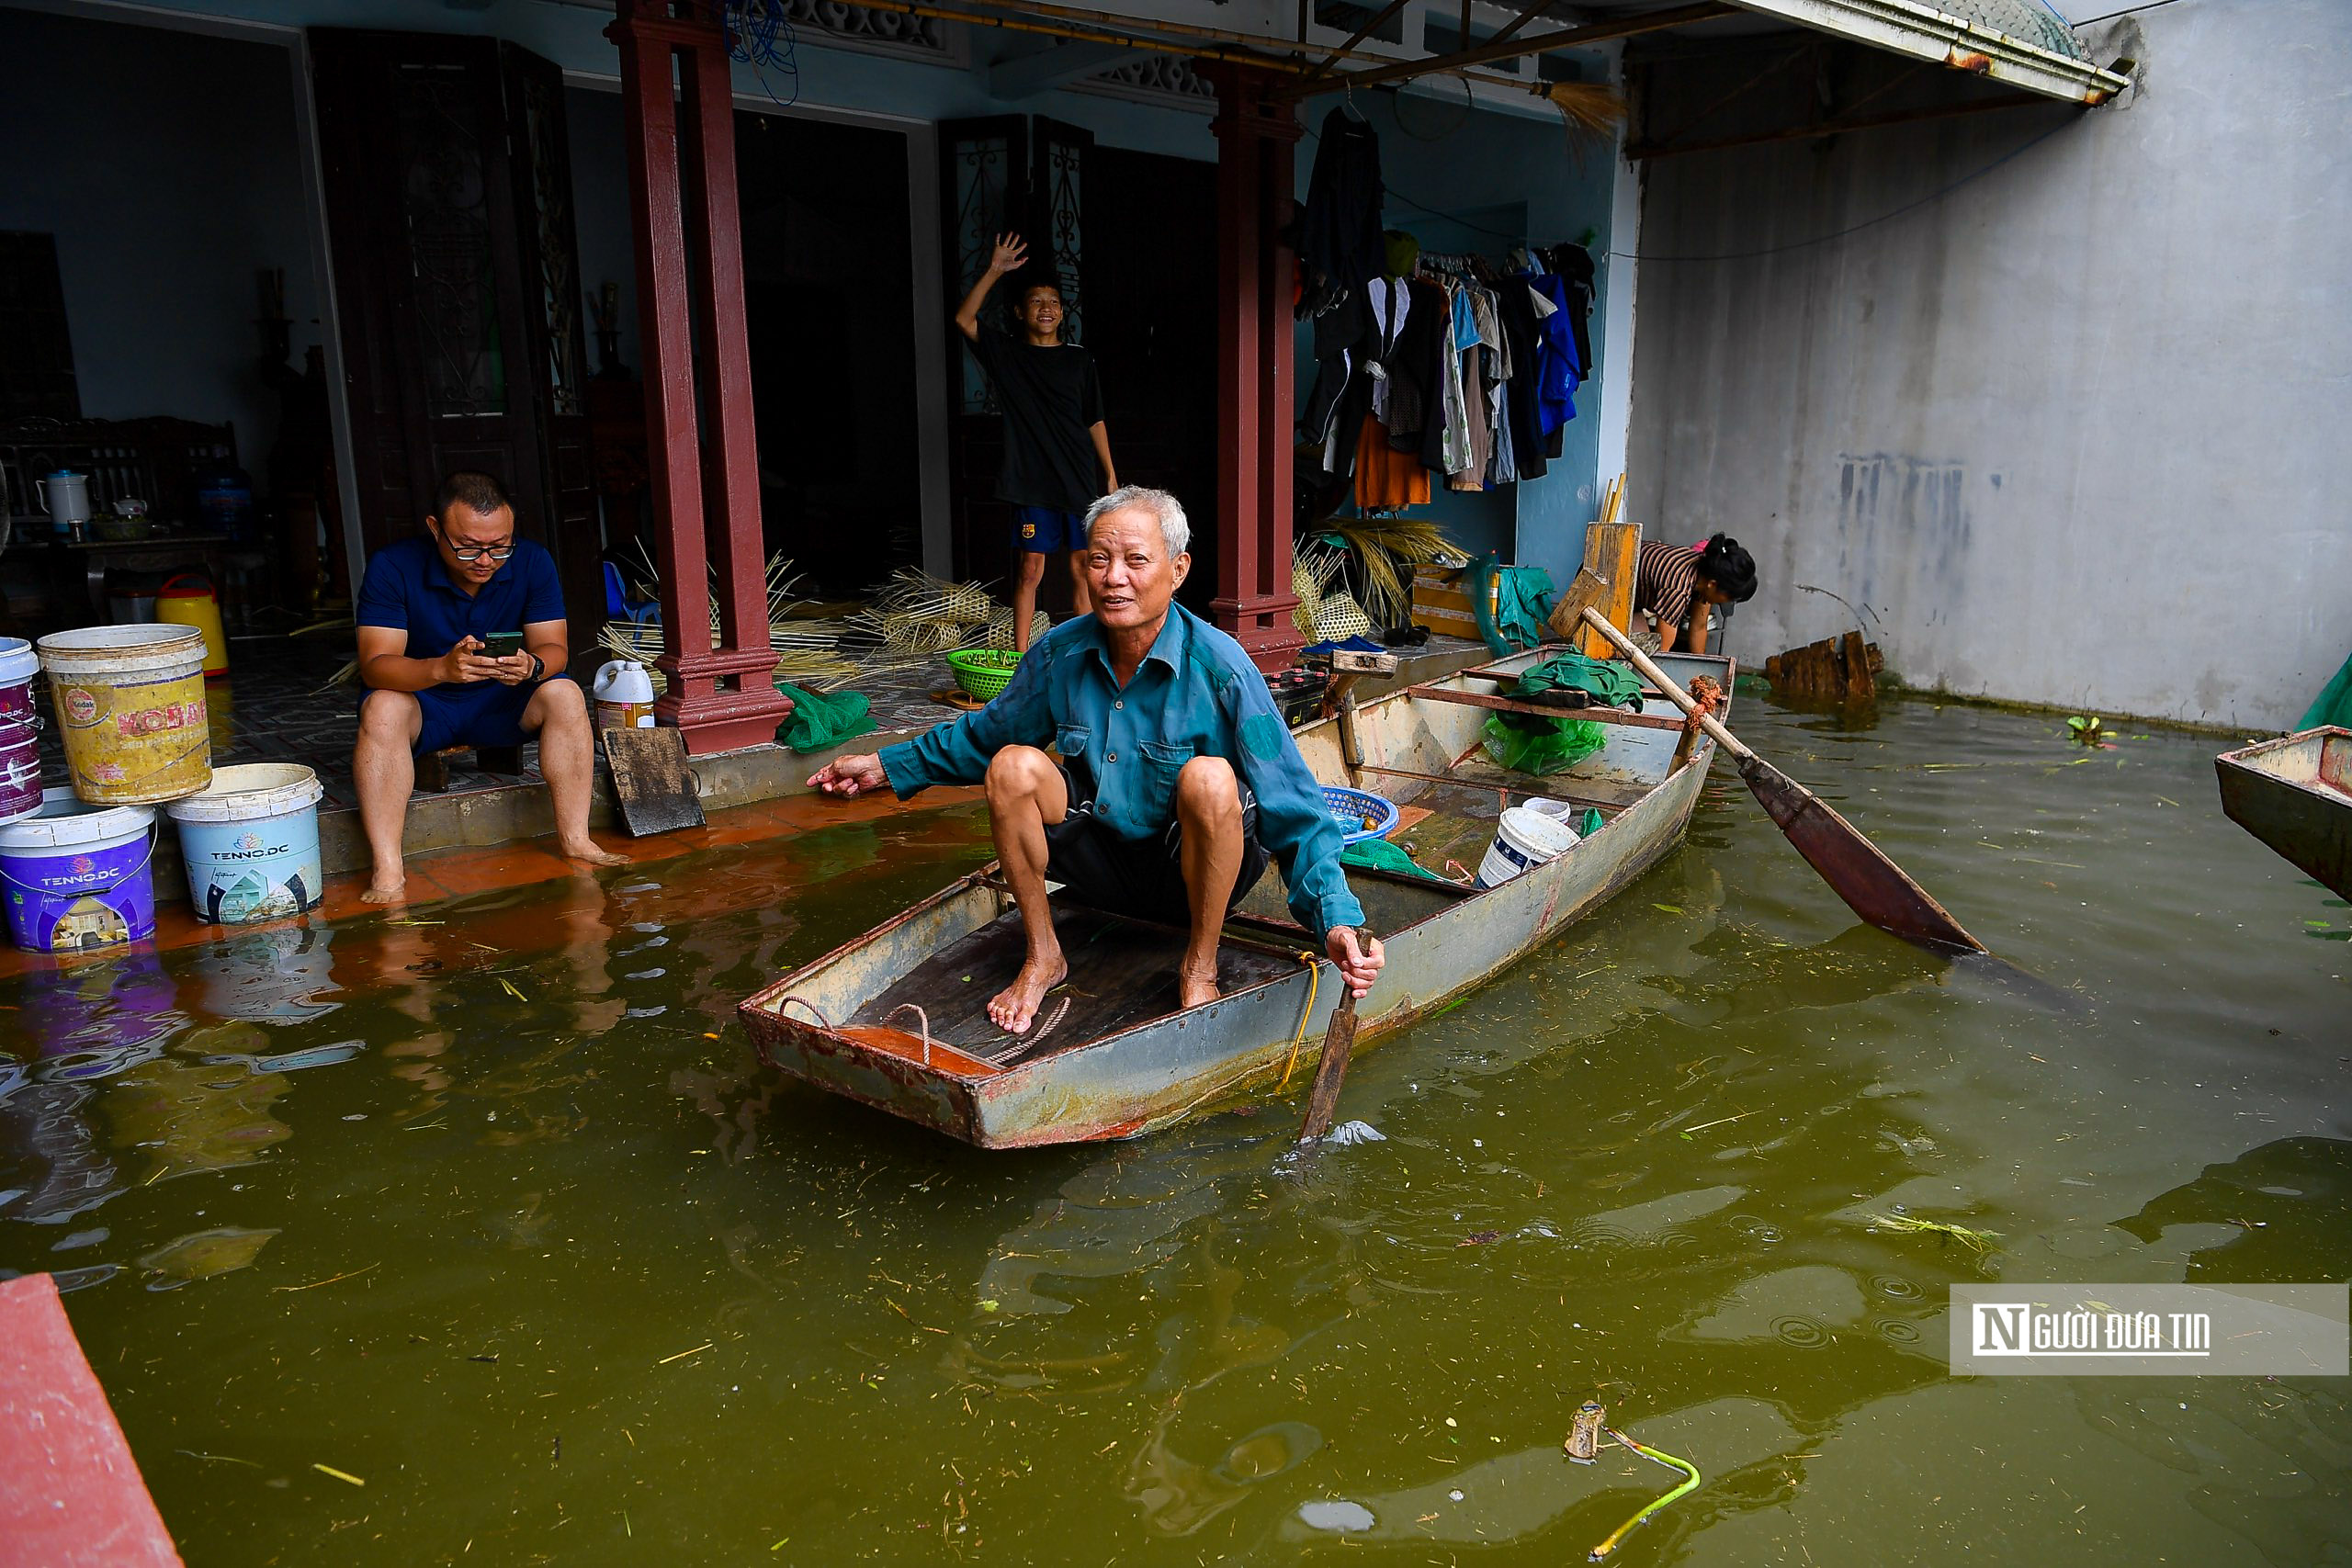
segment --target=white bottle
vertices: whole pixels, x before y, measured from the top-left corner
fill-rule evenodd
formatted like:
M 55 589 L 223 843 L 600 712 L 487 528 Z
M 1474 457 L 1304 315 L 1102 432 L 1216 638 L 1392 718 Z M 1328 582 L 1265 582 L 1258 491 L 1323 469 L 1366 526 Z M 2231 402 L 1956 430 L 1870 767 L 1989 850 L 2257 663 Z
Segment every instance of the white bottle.
M 649 671 L 635 660 L 615 660 L 604 664 L 591 684 L 596 705 L 596 725 L 599 729 L 654 727 L 653 708 L 654 694 Z

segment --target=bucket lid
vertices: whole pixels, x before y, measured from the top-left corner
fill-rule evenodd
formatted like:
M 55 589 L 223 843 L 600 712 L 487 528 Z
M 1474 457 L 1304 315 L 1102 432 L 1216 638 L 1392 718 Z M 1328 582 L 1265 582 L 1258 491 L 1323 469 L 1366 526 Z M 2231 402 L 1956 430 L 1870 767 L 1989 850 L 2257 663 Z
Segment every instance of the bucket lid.
M 1577 834 L 1556 818 L 1519 806 L 1501 812 L 1498 825 L 1515 841 L 1538 853 L 1556 855 L 1575 847 L 1581 840 Z
M 165 808 L 175 820 L 204 823 L 247 820 L 291 814 L 311 808 L 322 798 L 323 789 L 312 769 L 291 763 L 251 763 L 215 768 L 207 790 L 170 802 Z
M 39 671 L 40 665 L 39 657 L 26 638 L 0 637 L 0 684 L 9 684 L 27 680 Z
M 201 650 L 203 637 L 200 629 L 175 623 L 145 623 L 100 626 L 53 633 L 41 637 L 37 645 L 41 655 L 102 659 Z
M 70 788 L 55 787 L 43 791 L 42 805 L 34 815 L 0 826 L 0 852 L 73 848 L 143 832 L 153 824 L 154 814 L 151 807 L 136 805 L 94 806 L 82 802 Z
M 85 479 L 86 475 L 79 471 L 64 468 L 61 468 L 53 471 L 46 477 L 51 479 Z

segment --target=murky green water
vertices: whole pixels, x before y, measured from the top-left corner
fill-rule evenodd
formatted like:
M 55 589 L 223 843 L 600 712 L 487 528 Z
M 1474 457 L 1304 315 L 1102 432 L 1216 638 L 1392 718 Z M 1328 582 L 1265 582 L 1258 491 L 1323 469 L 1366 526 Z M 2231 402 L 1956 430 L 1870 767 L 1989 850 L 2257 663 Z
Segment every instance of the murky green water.
M 1582 1470 L 1558 1455 L 1575 1404 L 1596 1393 L 1634 1435 L 1695 1461 L 1707 1484 L 1630 1537 L 1623 1562 L 2338 1562 L 2352 1555 L 2352 1416 L 2342 1382 L 2143 1379 L 1952 1381 L 1943 1371 L 1943 1300 L 1954 1280 L 2339 1280 L 2352 1275 L 2352 953 L 2346 912 L 2220 816 L 2207 740 L 2164 734 L 2086 754 L 2047 719 L 1907 703 L 1856 732 L 1748 703 L 1742 727 L 1756 746 L 1831 796 L 1999 952 L 2081 999 L 2059 1013 L 1859 928 L 1721 771 L 1687 846 L 1566 941 L 1358 1064 L 1341 1108 L 1386 1136 L 1287 1168 L 1287 1108 L 1119 1147 L 984 1156 L 760 1072 L 730 1012 L 736 998 L 984 857 L 979 813 L 958 807 L 414 912 L 435 925 L 365 921 L 100 964 L 0 986 L 17 1065 L 0 1067 L 0 1266 L 53 1271 L 165 1517 L 191 1563 L 1291 1562 L 1316 1553 L 1420 1562 L 1572 1562 L 1674 1477 L 1624 1456 Z M 1992 1255 L 1866 1224 L 1895 1206 L 2001 1234 Z

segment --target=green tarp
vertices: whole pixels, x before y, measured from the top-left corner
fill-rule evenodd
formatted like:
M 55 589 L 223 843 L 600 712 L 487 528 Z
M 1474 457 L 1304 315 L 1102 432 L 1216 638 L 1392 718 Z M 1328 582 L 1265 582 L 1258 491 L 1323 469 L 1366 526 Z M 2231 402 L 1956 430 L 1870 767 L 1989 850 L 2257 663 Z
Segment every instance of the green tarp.
M 2326 725 L 2352 728 L 2352 657 L 2348 659 L 2326 685 L 2295 727 L 2299 731 Z

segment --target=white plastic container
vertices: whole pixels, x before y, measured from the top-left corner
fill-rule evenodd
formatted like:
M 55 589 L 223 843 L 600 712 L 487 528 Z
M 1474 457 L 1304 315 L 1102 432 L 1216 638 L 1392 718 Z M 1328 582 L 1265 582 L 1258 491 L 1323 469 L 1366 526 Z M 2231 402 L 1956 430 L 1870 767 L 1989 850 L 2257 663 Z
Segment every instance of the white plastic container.
M 1505 809 L 1500 815 L 1496 838 L 1481 863 L 1479 885 L 1490 888 L 1560 856 L 1581 841 L 1578 834 L 1555 817 L 1525 806 Z
M 322 898 L 322 882 L 317 807 L 324 792 L 311 769 L 293 763 L 239 764 L 216 770 L 206 791 L 171 803 L 167 810 L 178 826 L 190 900 L 201 917 L 212 924 L 232 924 L 288 916 L 314 907 Z
M 655 727 L 652 706 L 655 696 L 650 674 L 642 665 L 633 660 L 614 660 L 602 666 L 591 685 L 596 707 L 595 721 L 598 729 Z

